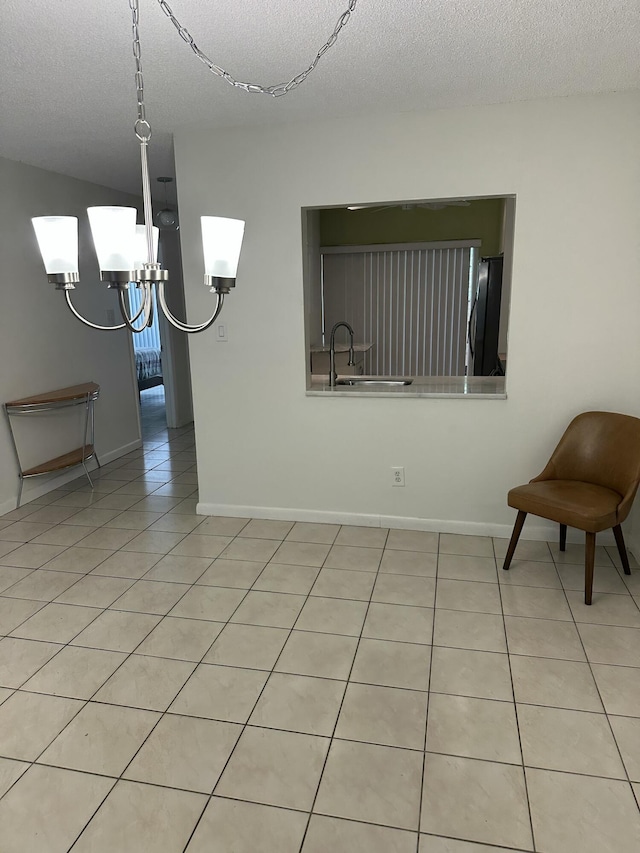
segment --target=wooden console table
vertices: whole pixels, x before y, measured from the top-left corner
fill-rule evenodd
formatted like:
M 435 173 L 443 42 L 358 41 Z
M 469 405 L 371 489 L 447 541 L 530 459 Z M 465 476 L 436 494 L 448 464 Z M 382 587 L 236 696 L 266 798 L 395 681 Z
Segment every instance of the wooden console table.
M 20 485 L 17 505 L 20 506 L 24 479 L 58 472 L 81 465 L 92 488 L 93 484 L 86 465 L 87 461 L 94 458 L 100 468 L 99 461 L 94 449 L 94 404 L 99 395 L 100 389 L 98 384 L 89 382 L 8 402 L 4 404 L 14 451 L 18 464 Z M 85 407 L 84 428 L 81 446 L 60 456 L 47 460 L 25 470 L 22 465 L 13 429 L 12 417 L 58 412 L 62 409 L 80 405 Z

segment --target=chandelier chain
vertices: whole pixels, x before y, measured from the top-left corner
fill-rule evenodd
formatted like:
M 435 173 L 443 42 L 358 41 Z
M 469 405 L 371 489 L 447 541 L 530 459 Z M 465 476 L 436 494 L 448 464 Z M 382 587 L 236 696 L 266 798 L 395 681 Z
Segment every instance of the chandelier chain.
M 228 72 L 217 64 L 198 47 L 193 37 L 187 28 L 180 23 L 166 0 L 157 0 L 160 6 L 175 28 L 180 36 L 191 49 L 195 56 L 208 68 L 210 72 L 223 79 L 232 86 L 250 93 L 265 94 L 274 97 L 279 97 L 285 95 L 302 84 L 314 70 L 325 53 L 335 44 L 341 31 L 345 27 L 356 8 L 358 0 L 349 0 L 347 8 L 339 18 L 331 35 L 319 50 L 310 65 L 303 71 L 292 78 L 286 83 L 270 86 L 263 86 L 259 84 L 243 82 L 236 79 Z M 130 0 L 133 9 L 133 3 L 137 8 L 137 0 Z M 136 26 L 134 22 L 134 39 L 136 31 Z
M 137 120 L 135 126 L 136 135 L 141 142 L 148 141 L 151 136 L 151 129 L 146 117 L 146 113 L 144 99 L 144 84 L 142 68 L 141 51 L 141 47 L 139 33 L 139 0 L 129 0 L 129 4 L 132 14 L 132 20 L 133 54 L 135 61 L 135 79 L 137 103 Z
M 345 27 L 356 8 L 358 0 L 348 0 L 348 6 L 338 19 L 332 33 L 318 51 L 310 65 L 303 71 L 292 78 L 286 83 L 270 86 L 244 82 L 236 79 L 227 71 L 216 63 L 199 48 L 190 32 L 176 17 L 167 0 L 158 0 L 161 9 L 169 19 L 184 42 L 189 46 L 196 57 L 214 74 L 220 77 L 234 87 L 250 93 L 265 94 L 274 97 L 281 97 L 301 85 L 314 70 L 325 53 L 333 47 L 341 31 Z M 146 118 L 144 95 L 144 87 L 139 30 L 139 0 L 128 0 L 132 15 L 133 54 L 135 61 L 135 79 L 137 103 L 137 120 L 135 126 L 136 135 L 141 142 L 148 142 L 151 136 L 151 128 Z

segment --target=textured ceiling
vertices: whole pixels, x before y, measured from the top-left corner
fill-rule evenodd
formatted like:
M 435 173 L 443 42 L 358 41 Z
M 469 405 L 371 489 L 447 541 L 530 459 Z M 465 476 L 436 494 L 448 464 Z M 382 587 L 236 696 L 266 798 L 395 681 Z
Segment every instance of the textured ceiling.
M 636 0 L 361 0 L 346 29 L 312 75 L 297 91 L 278 99 L 238 91 L 210 73 L 188 50 L 155 0 L 140 0 L 142 49 L 148 116 L 155 133 L 151 153 L 153 175 L 171 174 L 171 133 L 179 126 L 221 127 L 303 120 L 313 118 L 470 105 L 602 91 L 640 88 L 640 3 Z M 138 151 L 132 131 L 135 109 L 129 0 L 2 0 L 0 40 L 0 155 L 118 188 L 139 193 Z M 170 0 L 170 5 L 206 52 L 236 77 L 267 85 L 283 82 L 305 68 L 330 33 L 348 0 Z

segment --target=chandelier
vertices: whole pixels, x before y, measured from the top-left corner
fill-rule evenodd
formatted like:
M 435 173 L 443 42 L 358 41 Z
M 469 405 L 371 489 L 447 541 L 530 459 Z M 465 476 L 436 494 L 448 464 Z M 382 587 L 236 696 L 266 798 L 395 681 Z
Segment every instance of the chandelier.
M 157 287 L 157 303 L 170 324 L 185 333 L 198 333 L 210 327 L 222 310 L 225 295 L 235 286 L 245 224 L 243 220 L 201 215 L 205 284 L 216 297 L 214 311 L 209 319 L 199 324 L 190 325 L 175 318 L 167 305 L 164 287 L 170 276 L 158 262 L 158 229 L 152 225 L 152 207 L 148 160 L 148 148 L 151 137 L 151 127 L 146 117 L 139 31 L 139 0 L 129 0 L 132 17 L 133 49 L 137 98 L 137 119 L 133 128 L 140 147 L 144 224 L 136 225 L 137 209 L 130 207 L 90 207 L 87 211 L 102 280 L 109 288 L 117 291 L 122 323 L 106 326 L 93 323 L 81 315 L 72 303 L 71 293 L 79 282 L 78 237 L 78 218 L 71 216 L 36 216 L 32 221 L 48 280 L 58 290 L 64 291 L 67 305 L 76 318 L 91 328 L 108 331 L 126 328 L 138 334 L 153 323 L 153 286 Z M 347 8 L 339 18 L 330 37 L 320 49 L 309 67 L 286 83 L 269 87 L 238 81 L 208 57 L 196 44 L 188 30 L 178 21 L 166 0 L 157 1 L 183 40 L 212 73 L 245 92 L 281 97 L 299 86 L 315 68 L 325 52 L 332 47 L 356 6 L 358 0 L 349 0 Z M 130 313 L 126 291 L 132 285 L 142 291 L 141 305 L 135 314 Z

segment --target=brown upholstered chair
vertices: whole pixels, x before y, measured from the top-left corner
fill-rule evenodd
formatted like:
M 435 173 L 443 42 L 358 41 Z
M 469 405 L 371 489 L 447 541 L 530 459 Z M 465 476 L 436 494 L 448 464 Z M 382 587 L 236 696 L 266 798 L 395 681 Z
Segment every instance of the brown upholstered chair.
M 560 550 L 565 551 L 567 525 L 586 532 L 585 583 L 585 603 L 591 605 L 596 537 L 596 533 L 612 528 L 625 574 L 631 574 L 621 527 L 630 510 L 640 482 L 640 419 L 622 414 L 603 412 L 587 412 L 577 416 L 569 425 L 544 470 L 528 484 L 516 487 L 508 492 L 508 505 L 519 510 L 503 566 L 508 571 L 527 513 L 558 522 L 560 526 Z

